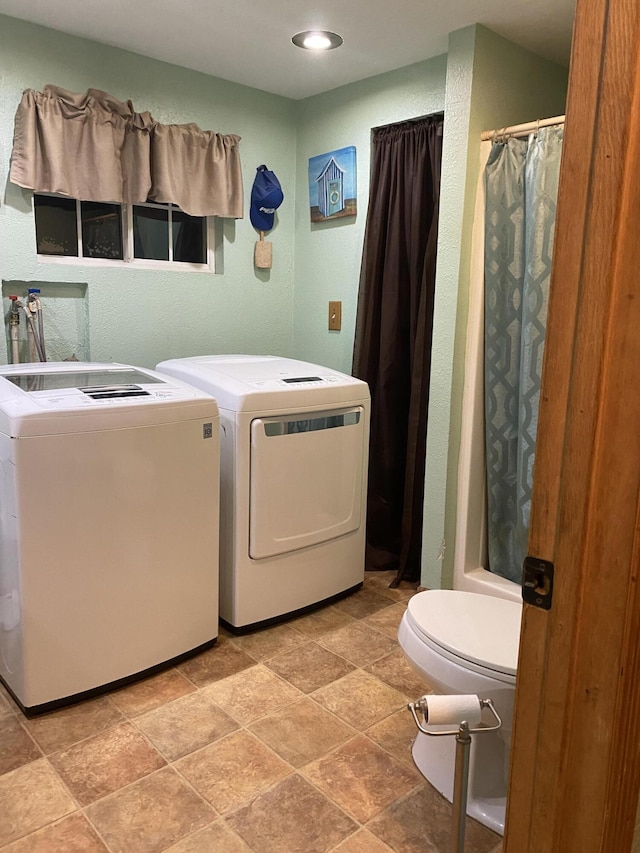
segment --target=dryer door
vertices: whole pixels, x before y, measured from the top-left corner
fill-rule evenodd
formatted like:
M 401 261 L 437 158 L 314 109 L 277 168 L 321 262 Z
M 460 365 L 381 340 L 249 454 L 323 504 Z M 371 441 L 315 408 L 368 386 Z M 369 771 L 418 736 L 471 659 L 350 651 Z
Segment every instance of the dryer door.
M 249 553 L 251 558 L 260 559 L 310 546 L 355 531 L 362 522 L 364 466 L 366 457 L 365 439 L 365 412 L 361 406 L 347 409 L 254 419 L 251 426 L 250 507 L 250 530 Z

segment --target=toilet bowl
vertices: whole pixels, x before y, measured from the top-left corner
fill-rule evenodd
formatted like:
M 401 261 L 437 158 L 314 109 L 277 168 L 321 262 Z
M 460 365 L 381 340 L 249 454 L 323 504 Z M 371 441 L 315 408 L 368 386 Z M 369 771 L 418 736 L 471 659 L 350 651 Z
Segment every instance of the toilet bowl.
M 425 680 L 425 692 L 444 694 L 475 694 L 484 699 L 490 698 L 502 720 L 502 728 L 496 732 L 473 735 L 470 755 L 467 813 L 497 833 L 504 834 L 505 809 L 522 605 L 516 602 L 468 592 L 447 590 L 429 590 L 417 594 L 410 599 L 398 631 L 399 643 L 409 663 Z M 416 767 L 443 796 L 452 802 L 455 761 L 455 737 L 434 737 L 418 732 L 412 750 Z M 455 728 L 455 726 L 427 726 L 432 731 Z

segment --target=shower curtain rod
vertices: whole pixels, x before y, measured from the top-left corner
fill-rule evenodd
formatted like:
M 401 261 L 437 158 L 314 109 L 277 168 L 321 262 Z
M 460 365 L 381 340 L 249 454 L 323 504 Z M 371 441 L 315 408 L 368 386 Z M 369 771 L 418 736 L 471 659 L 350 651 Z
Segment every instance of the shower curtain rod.
M 565 121 L 565 115 L 551 118 L 542 119 L 518 125 L 492 130 L 482 132 L 480 140 L 485 141 L 503 137 L 514 137 L 525 136 L 537 130 L 542 127 L 562 125 Z

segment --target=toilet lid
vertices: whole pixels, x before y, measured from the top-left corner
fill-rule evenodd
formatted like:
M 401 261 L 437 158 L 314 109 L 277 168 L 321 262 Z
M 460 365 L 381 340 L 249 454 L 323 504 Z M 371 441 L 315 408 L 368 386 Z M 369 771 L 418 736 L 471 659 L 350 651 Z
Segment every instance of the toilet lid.
M 481 594 L 448 590 L 429 590 L 413 596 L 409 601 L 407 610 L 408 616 L 415 630 L 433 643 L 464 661 L 469 661 L 484 668 L 505 674 L 516 676 L 522 607 L 520 603 Z

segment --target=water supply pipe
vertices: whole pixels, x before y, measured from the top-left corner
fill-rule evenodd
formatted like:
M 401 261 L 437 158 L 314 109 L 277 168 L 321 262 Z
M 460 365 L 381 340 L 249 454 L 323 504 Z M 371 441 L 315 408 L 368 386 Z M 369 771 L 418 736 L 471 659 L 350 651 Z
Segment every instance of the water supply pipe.
M 35 345 L 35 352 L 30 353 L 33 355 L 36 353 L 41 362 L 46 362 L 46 357 L 41 302 L 37 294 L 41 293 L 40 289 L 34 288 L 29 288 L 27 300 L 26 312 L 29 322 L 28 329 Z
M 29 361 L 34 362 L 38 360 L 42 361 L 44 360 L 41 356 L 37 331 L 34 320 L 33 314 L 30 305 L 22 305 L 19 303 L 25 314 L 27 325 L 27 330 L 29 345 Z
M 9 322 L 12 363 L 19 363 L 20 359 L 19 354 L 19 331 L 20 309 L 21 305 L 16 295 L 8 295 L 11 302 Z

